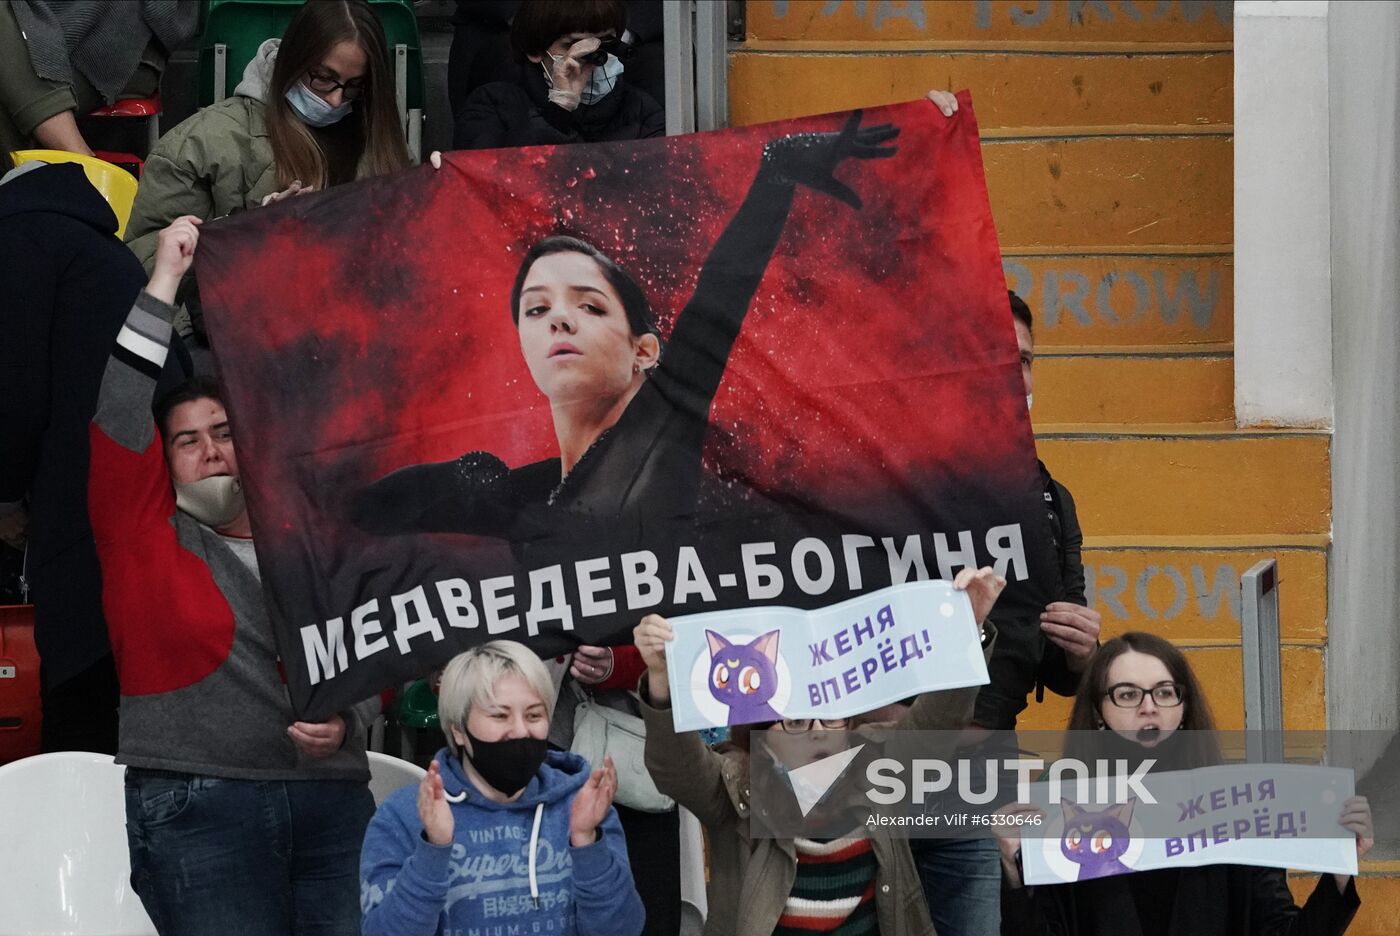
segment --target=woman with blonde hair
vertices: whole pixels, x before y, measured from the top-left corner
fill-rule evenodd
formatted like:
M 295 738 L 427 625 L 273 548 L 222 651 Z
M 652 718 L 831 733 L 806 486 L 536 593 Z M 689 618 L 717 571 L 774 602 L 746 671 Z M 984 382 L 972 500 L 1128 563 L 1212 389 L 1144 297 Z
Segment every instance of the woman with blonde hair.
M 366 831 L 361 866 L 364 935 L 426 936 L 491 930 L 608 936 L 636 936 L 642 929 L 645 913 L 632 879 L 623 833 L 612 802 L 618 779 L 610 758 L 594 770 L 577 754 L 549 750 L 547 738 L 555 700 L 552 678 L 541 661 L 525 646 L 511 641 L 492 641 L 457 655 L 444 670 L 439 697 L 439 714 L 446 740 L 419 786 L 399 790 L 382 803 Z
M 395 101 L 392 69 L 383 28 L 366 0 L 321 0 L 301 6 L 281 39 L 263 42 L 232 96 L 195 114 L 163 136 L 148 158 L 125 238 L 149 272 L 153 264 L 157 233 L 177 217 L 188 215 L 207 220 L 304 192 L 317 191 L 357 179 L 394 172 L 410 164 Z M 182 285 L 180 300 L 198 314 L 189 276 Z

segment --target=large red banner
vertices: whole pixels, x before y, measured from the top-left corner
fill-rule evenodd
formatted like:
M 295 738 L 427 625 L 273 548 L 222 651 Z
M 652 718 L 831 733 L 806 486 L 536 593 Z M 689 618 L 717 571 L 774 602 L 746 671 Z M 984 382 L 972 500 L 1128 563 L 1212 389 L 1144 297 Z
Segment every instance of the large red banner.
M 313 718 L 428 670 L 471 644 L 499 636 L 523 640 L 548 655 L 581 643 L 624 643 L 640 616 L 770 604 L 816 608 L 901 581 L 950 576 L 965 564 L 995 564 L 1012 582 L 999 610 L 1041 609 L 1058 587 L 971 102 L 964 94 L 952 120 L 924 102 L 660 140 L 446 154 L 440 171 L 426 166 L 218 221 L 205 229 L 196 271 L 238 445 L 262 572 L 295 706 Z

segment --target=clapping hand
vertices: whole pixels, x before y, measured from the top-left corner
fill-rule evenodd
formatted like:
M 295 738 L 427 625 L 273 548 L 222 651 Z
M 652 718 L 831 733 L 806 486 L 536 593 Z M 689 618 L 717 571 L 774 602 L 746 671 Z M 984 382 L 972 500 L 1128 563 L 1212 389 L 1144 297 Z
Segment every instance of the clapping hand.
M 445 846 L 452 843 L 454 834 L 454 820 L 450 805 L 446 800 L 439 762 L 434 760 L 420 783 L 417 798 L 418 813 L 424 829 L 424 835 L 430 843 L 439 846 Z
M 570 818 L 570 842 L 573 847 L 584 847 L 596 841 L 598 827 L 611 808 L 618 785 L 616 770 L 611 755 L 605 755 L 603 767 L 594 771 L 573 799 Z
M 897 147 L 881 145 L 895 138 L 901 131 L 890 123 L 868 128 L 860 128 L 863 111 L 857 110 L 852 113 L 842 130 L 837 133 L 806 133 L 789 135 L 769 142 L 764 148 L 763 167 L 785 178 L 825 193 L 857 209 L 862 205 L 861 199 L 852 189 L 833 176 L 839 164 L 847 158 L 864 159 L 890 158 L 896 154 Z

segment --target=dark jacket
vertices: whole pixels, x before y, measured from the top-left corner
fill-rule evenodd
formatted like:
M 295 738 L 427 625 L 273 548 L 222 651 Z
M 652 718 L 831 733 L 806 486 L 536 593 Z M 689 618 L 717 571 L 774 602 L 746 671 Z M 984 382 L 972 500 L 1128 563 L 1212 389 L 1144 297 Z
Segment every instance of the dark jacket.
M 87 180 L 81 167 L 70 162 L 30 170 L 0 187 L 0 438 L 0 503 L 29 499 L 30 527 L 27 573 L 36 607 L 36 642 L 43 661 L 46 686 L 52 688 L 79 674 L 110 652 L 102 611 L 99 568 L 87 511 L 88 433 L 105 364 L 129 308 L 146 280 L 140 263 L 116 237 L 117 220 L 108 204 Z M 173 355 L 165 370 L 167 383 L 182 378 L 186 369 Z
M 1171 936 L 1338 936 L 1345 931 L 1360 904 L 1353 878 L 1344 893 L 1339 892 L 1331 874 L 1323 874 L 1303 908 L 1296 907 L 1282 870 L 1232 865 L 1180 869 L 1173 910 L 1165 931 Z M 1071 884 L 1035 887 L 1019 893 L 1031 904 L 1035 922 L 1018 931 L 1049 936 L 1144 936 L 1130 882 L 1132 878 L 1173 873 L 1165 871 L 1150 871 L 1135 875 L 1122 875 Z
M 997 651 L 989 666 L 990 683 L 979 692 L 973 722 L 987 728 L 1005 730 L 1014 729 L 1017 717 L 1027 706 L 1027 697 L 1034 688 L 1039 702 L 1046 687 L 1063 696 L 1072 696 L 1078 688 L 1079 674 L 1070 671 L 1064 650 L 1043 636 L 1038 618 L 1008 618 L 993 612 L 1000 636 Z M 1038 463 L 1043 486 L 1043 496 L 1059 563 L 1060 588 L 1054 600 L 1086 605 L 1086 582 L 1081 555 L 1083 537 L 1072 496 L 1066 488 L 1053 479 L 1043 463 Z
M 665 130 L 664 110 L 652 97 L 628 83 L 624 74 L 613 91 L 593 105 L 581 105 L 571 112 L 548 100 L 548 89 L 541 67 L 532 63 L 520 67 L 520 76 L 516 81 L 490 83 L 477 88 L 454 116 L 453 146 L 457 149 L 478 149 L 586 142 L 624 141 L 664 136 Z

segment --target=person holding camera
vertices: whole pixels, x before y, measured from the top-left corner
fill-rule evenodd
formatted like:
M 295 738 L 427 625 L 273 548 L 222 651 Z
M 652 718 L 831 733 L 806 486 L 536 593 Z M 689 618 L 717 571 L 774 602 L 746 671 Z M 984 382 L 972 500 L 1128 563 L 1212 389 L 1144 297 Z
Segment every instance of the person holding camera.
M 651 96 L 626 82 L 624 60 L 631 48 L 626 42 L 626 6 L 623 0 L 536 0 L 521 6 L 511 23 L 510 40 L 519 58 L 517 79 L 488 83 L 476 89 L 454 116 L 454 149 L 474 149 L 643 139 L 665 135 L 664 110 Z

